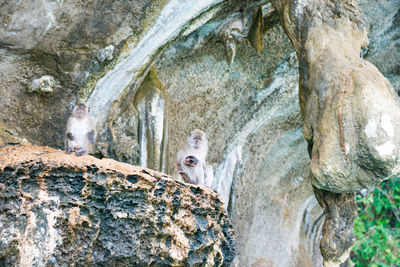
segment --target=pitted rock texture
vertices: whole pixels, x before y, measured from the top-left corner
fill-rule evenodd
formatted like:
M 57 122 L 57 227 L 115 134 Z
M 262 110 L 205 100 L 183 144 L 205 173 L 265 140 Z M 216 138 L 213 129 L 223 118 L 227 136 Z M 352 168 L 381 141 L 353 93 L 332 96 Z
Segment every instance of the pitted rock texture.
M 14 135 L 12 131 L 9 129 L 0 121 L 0 148 L 7 145 L 15 145 L 20 144 L 27 143 L 26 141 Z
M 0 149 L 0 249 L 0 266 L 69 266 L 73 263 L 79 266 L 229 266 L 234 256 L 234 241 L 230 224 L 218 195 L 205 187 L 189 185 L 173 181 L 168 175 L 108 159 L 99 160 L 90 156 L 77 157 L 56 149 L 28 146 L 7 146 Z
M 314 187 L 314 193 L 319 203 L 324 210 L 325 218 L 322 230 L 322 238 L 320 242 L 320 248 L 324 259 L 329 259 L 325 262 L 325 266 L 337 266 L 341 263 L 346 261 L 348 258 L 355 241 L 355 236 L 353 232 L 354 225 L 354 221 L 357 216 L 357 206 L 354 199 L 354 193 L 342 194 L 334 193 L 319 189 Z

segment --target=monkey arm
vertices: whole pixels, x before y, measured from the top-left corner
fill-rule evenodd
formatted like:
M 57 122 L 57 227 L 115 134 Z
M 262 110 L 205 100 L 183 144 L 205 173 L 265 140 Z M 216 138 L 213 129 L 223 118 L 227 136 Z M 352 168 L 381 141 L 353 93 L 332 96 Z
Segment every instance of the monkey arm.
M 94 145 L 95 143 L 95 134 L 96 136 L 95 130 L 93 130 L 87 133 L 88 134 L 88 138 L 90 142 Z
M 205 178 L 205 182 L 206 186 L 209 186 L 207 187 L 212 188 L 212 184 L 214 179 L 213 169 L 214 168 L 210 165 L 205 164 L 204 167 Z
M 181 171 L 177 172 L 182 176 L 183 180 L 187 183 L 198 184 L 193 182 L 192 182 L 189 177 L 185 172 Z
M 73 135 L 71 134 L 73 133 L 68 132 L 66 135 L 64 144 L 65 146 L 64 145 L 67 154 L 70 154 L 73 150 L 73 148 L 69 146 L 69 140 L 73 141 L 74 139 Z
M 67 138 L 72 141 L 75 139 L 71 132 L 68 132 L 67 134 Z
M 72 148 L 67 145 L 66 146 L 66 153 L 69 154 L 72 152 Z

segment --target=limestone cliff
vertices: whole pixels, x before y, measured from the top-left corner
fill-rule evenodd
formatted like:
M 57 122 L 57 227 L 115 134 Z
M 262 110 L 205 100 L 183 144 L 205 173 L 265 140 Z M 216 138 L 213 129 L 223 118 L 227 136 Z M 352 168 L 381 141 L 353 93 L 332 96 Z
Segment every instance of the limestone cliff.
M 355 214 L 352 192 L 398 174 L 398 100 L 393 90 L 400 90 L 400 58 L 399 39 L 400 1 L 340 0 L 275 0 L 271 1 L 207 0 L 196 1 L 182 0 L 51 1 L 45 0 L 36 5 L 33 1 L 8 1 L 0 5 L 0 122 L 4 123 L 5 144 L 16 144 L 15 135 L 26 139 L 34 144 L 62 148 L 66 120 L 70 112 L 70 105 L 78 100 L 88 103 L 96 120 L 99 133 L 95 156 L 108 157 L 135 165 L 153 166 L 173 176 L 176 172 L 175 156 L 191 129 L 200 128 L 208 134 L 210 141 L 208 161 L 214 166 L 216 180 L 214 186 L 226 204 L 237 240 L 237 254 L 232 264 L 237 266 L 321 266 L 320 237 L 325 234 L 321 246 L 326 264 L 337 264 L 346 258 L 354 240 L 351 229 Z M 140 125 L 145 125 L 146 131 L 140 131 Z

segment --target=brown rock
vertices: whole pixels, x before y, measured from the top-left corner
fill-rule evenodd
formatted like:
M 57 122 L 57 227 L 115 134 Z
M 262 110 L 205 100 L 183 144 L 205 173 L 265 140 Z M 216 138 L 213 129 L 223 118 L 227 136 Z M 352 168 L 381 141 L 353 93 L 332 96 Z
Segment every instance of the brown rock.
M 319 203 L 324 210 L 325 218 L 322 230 L 322 238 L 320 242 L 320 246 L 321 252 L 325 260 L 325 266 L 335 266 L 347 260 L 355 241 L 355 237 L 353 232 L 354 220 L 357 216 L 357 207 L 354 200 L 354 193 L 342 194 L 334 193 L 319 189 L 314 186 L 314 193 Z
M 0 262 L 2 266 L 27 265 L 65 266 L 72 264 L 91 266 L 98 265 L 117 266 L 185 266 L 198 264 L 202 266 L 229 266 L 234 256 L 234 246 L 233 235 L 230 224 L 218 195 L 213 191 L 201 186 L 186 185 L 175 181 L 165 174 L 108 159 L 97 159 L 89 155 L 77 157 L 49 147 L 28 146 L 7 146 L 0 149 L 0 224 L 2 228 L 0 235 Z

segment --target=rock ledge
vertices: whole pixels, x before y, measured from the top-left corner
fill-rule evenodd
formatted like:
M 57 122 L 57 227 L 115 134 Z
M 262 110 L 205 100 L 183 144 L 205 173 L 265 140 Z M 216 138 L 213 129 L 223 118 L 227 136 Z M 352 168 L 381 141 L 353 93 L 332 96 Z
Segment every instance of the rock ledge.
M 77 157 L 51 148 L 26 145 L 0 147 L 0 248 L 0 266 L 68 266 L 72 263 L 81 266 L 229 266 L 234 256 L 234 243 L 232 230 L 218 194 L 204 187 L 184 184 L 175 181 L 165 174 L 108 159 L 99 159 L 89 156 Z

